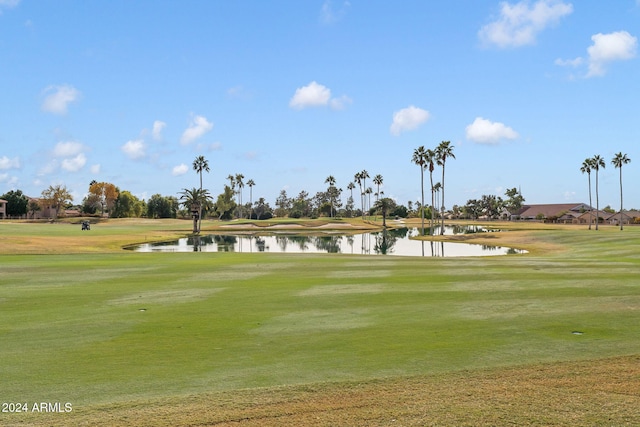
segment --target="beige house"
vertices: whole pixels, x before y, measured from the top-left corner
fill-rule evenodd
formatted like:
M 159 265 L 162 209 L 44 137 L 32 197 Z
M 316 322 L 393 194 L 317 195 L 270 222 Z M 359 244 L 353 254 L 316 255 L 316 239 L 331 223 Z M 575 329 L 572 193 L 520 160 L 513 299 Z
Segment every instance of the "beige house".
M 572 223 L 585 212 L 592 210 L 592 209 L 589 205 L 582 203 L 572 203 L 568 204 L 550 204 L 528 205 L 524 205 L 519 211 L 512 215 L 512 219 L 531 220 L 552 220 L 555 222 Z
M 7 207 L 8 201 L 4 200 L 5 199 L 0 199 L 0 219 L 6 219 L 7 215 L 6 211 Z

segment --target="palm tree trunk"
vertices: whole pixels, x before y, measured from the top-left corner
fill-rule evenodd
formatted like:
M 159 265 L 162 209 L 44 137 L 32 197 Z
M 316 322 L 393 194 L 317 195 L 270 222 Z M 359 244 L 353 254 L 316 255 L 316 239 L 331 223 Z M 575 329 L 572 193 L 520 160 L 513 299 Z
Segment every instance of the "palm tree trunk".
M 598 182 L 598 169 L 596 169 L 596 211 L 595 224 L 595 228 L 596 232 L 598 230 L 599 218 L 599 201 Z
M 422 230 L 421 231 L 421 235 L 424 235 L 424 168 L 420 164 L 421 170 L 421 208 L 420 206 L 421 212 L 421 226 Z
M 589 230 L 593 229 L 592 228 L 593 213 L 592 204 L 592 195 L 591 188 L 590 173 L 588 174 L 589 196 L 589 204 L 590 208 L 589 223 Z
M 443 157 L 442 170 L 442 187 L 441 185 L 442 193 L 442 200 L 440 208 L 441 210 L 441 235 L 444 235 L 444 208 L 445 210 L 444 200 L 445 194 L 444 196 L 445 172 L 445 162 Z
M 621 202 L 620 213 L 620 230 L 623 230 L 623 218 L 622 214 L 623 210 L 623 195 L 622 176 L 622 164 L 620 164 L 620 198 Z

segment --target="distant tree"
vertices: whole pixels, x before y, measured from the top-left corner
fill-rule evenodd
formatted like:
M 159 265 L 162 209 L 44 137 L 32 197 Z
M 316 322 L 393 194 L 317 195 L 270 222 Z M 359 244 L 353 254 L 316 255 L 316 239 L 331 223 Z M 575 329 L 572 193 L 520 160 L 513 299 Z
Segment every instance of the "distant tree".
M 94 180 L 90 185 L 89 190 L 89 194 L 94 196 L 100 205 L 101 209 L 101 213 L 104 215 L 105 211 L 110 214 L 113 207 L 118 196 L 118 190 L 114 184 L 105 182 L 97 182 Z
M 154 219 L 161 218 L 175 218 L 178 207 L 178 200 L 174 197 L 169 197 L 158 194 L 153 194 L 146 204 L 147 208 L 147 216 Z
M 378 201 L 381 195 L 380 191 L 380 187 L 383 183 L 383 177 L 381 174 L 377 174 L 373 179 L 373 183 L 377 186 L 377 189 L 375 194 L 376 198 L 376 201 Z
M 271 208 L 264 198 L 260 197 L 255 203 L 253 210 L 253 214 L 252 218 L 259 220 L 272 218 Z
M 234 210 L 236 209 L 236 204 L 234 200 L 235 194 L 233 190 L 230 185 L 224 185 L 224 191 L 218 197 L 215 203 L 213 208 L 214 212 L 218 217 L 218 219 L 225 220 L 232 219 Z
M 41 207 L 39 203 L 35 199 L 30 199 L 29 201 L 28 208 L 28 212 L 29 212 L 31 217 L 33 218 L 35 217 L 35 213 L 41 210 Z
M 593 162 L 593 158 L 588 158 L 583 161 L 580 170 L 583 173 L 587 173 L 588 177 L 589 204 L 589 213 L 590 211 L 589 220 L 589 231 L 592 227 L 593 215 L 592 203 L 591 180 L 591 173 Z
M 253 179 L 249 179 L 247 182 L 247 185 L 250 189 L 250 198 L 249 205 L 252 206 L 253 206 L 252 193 L 252 187 L 256 185 L 254 180 Z M 251 208 L 249 212 L 249 217 L 251 217 Z
M 394 209 L 396 205 L 395 201 L 390 198 L 384 198 L 377 200 L 374 206 L 382 215 L 383 219 L 383 227 L 386 228 L 386 218 L 388 213 Z
M 441 235 L 444 235 L 444 223 L 445 201 L 445 192 L 444 188 L 445 180 L 445 166 L 447 158 L 451 158 L 455 159 L 455 155 L 453 153 L 453 149 L 454 147 L 450 145 L 450 141 L 442 141 L 436 149 L 437 164 L 442 166 L 442 180 L 441 184 L 442 192 L 442 201 L 440 206 L 442 215 L 441 216 L 442 223 L 441 230 Z
M 21 190 L 12 190 L 0 196 L 0 199 L 3 199 L 7 201 L 6 212 L 7 216 L 12 217 L 19 217 L 24 216 L 28 213 L 29 198 L 23 194 Z
M 291 200 L 288 196 L 286 190 L 282 189 L 275 203 L 276 207 L 276 215 L 280 217 L 284 217 L 288 215 L 291 208 L 291 204 L 292 204 Z
M 191 188 L 193 189 L 183 189 L 180 194 L 181 194 L 180 200 L 182 205 L 186 207 L 190 212 L 198 214 L 193 214 L 193 233 L 196 234 L 200 232 L 200 215 L 206 207 L 208 202 L 212 199 L 207 189 Z
M 503 202 L 502 198 L 494 195 L 483 195 L 480 204 L 483 212 L 488 218 L 493 219 L 498 217 L 503 207 Z
M 506 209 L 512 214 L 516 213 L 517 211 L 521 209 L 525 200 L 520 191 L 520 190 L 515 187 L 506 190 L 505 194 L 508 198 L 504 203 Z
M 630 163 L 631 159 L 625 154 L 621 152 L 616 154 L 612 160 L 614 167 L 619 169 L 620 173 L 619 177 L 620 187 L 620 230 L 623 230 L 623 197 L 622 174 L 622 166 L 626 164 Z
M 73 201 L 73 197 L 65 186 L 61 185 L 52 185 L 42 192 L 42 200 L 48 205 L 55 209 L 55 217 L 58 218 L 63 208 L 68 204 Z
M 240 173 L 235 175 L 235 180 L 236 184 L 238 187 L 238 193 L 237 191 L 238 199 L 238 217 L 241 218 L 243 217 L 242 206 L 242 191 L 245 185 L 243 181 L 244 177 L 244 175 Z
M 425 167 L 427 160 L 427 153 L 424 146 L 421 146 L 414 150 L 412 160 L 413 164 L 419 165 L 421 174 L 421 196 L 420 207 L 424 206 L 424 173 Z M 422 234 L 424 234 L 424 210 L 420 208 L 421 212 L 421 222 Z
M 143 201 L 139 199 L 130 192 L 128 191 L 120 191 L 114 207 L 113 216 L 117 218 L 124 218 L 141 217 L 146 207 Z
M 599 206 L 599 201 L 598 178 L 598 173 L 600 168 L 604 168 L 606 167 L 604 159 L 600 155 L 596 155 L 590 160 L 592 161 L 591 166 L 592 170 L 596 170 L 596 220 L 595 229 L 598 230 L 598 225 L 600 221 Z
M 426 166 L 429 171 L 430 178 L 431 194 L 431 198 L 432 198 L 430 207 L 431 211 L 430 232 L 432 235 L 435 231 L 434 227 L 436 213 L 435 208 L 435 187 L 433 181 L 433 173 L 437 160 L 437 156 L 435 151 L 427 148 L 426 153 Z
M 210 170 L 208 162 L 204 156 L 200 155 L 193 161 L 192 165 L 193 169 L 199 174 L 200 182 L 200 186 L 199 188 L 202 192 L 203 188 L 202 172 L 206 170 L 207 174 Z M 199 219 L 198 226 L 198 230 L 199 232 L 201 225 L 202 214 L 201 210 L 198 214 Z

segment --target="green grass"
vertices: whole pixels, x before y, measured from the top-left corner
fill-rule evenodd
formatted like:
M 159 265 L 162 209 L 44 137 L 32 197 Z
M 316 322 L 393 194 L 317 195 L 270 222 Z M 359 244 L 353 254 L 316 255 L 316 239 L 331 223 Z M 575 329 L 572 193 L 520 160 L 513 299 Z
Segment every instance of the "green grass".
M 579 228 L 555 228 L 526 232 L 533 245 L 556 248 L 551 255 L 535 249 L 531 255 L 452 259 L 379 256 L 200 253 L 137 253 L 114 250 L 112 235 L 123 235 L 114 241 L 141 241 L 145 236 L 160 232 L 158 223 L 144 226 L 115 222 L 79 235 L 79 226 L 40 224 L 0 224 L 0 234 L 15 241 L 43 235 L 71 242 L 84 238 L 111 242 L 90 252 L 66 254 L 63 247 L 50 254 L 0 255 L 0 402 L 72 402 L 75 408 L 248 388 L 392 378 L 565 361 L 581 361 L 640 354 L 640 254 L 637 250 L 640 228 L 629 227 L 623 232 L 607 227 L 597 232 Z M 173 233 L 190 227 L 186 223 L 169 223 Z

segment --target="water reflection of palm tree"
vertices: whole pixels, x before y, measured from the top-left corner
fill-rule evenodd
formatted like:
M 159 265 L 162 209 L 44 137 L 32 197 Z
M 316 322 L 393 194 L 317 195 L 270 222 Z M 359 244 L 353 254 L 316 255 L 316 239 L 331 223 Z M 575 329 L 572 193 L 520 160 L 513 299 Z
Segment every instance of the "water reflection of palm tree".
M 376 254 L 380 254 L 384 255 L 392 253 L 398 237 L 392 236 L 394 235 L 385 229 L 380 232 L 375 234 L 375 243 L 374 250 Z
M 318 250 L 323 250 L 329 253 L 340 253 L 340 246 L 341 236 L 319 236 L 315 238 L 315 245 Z

